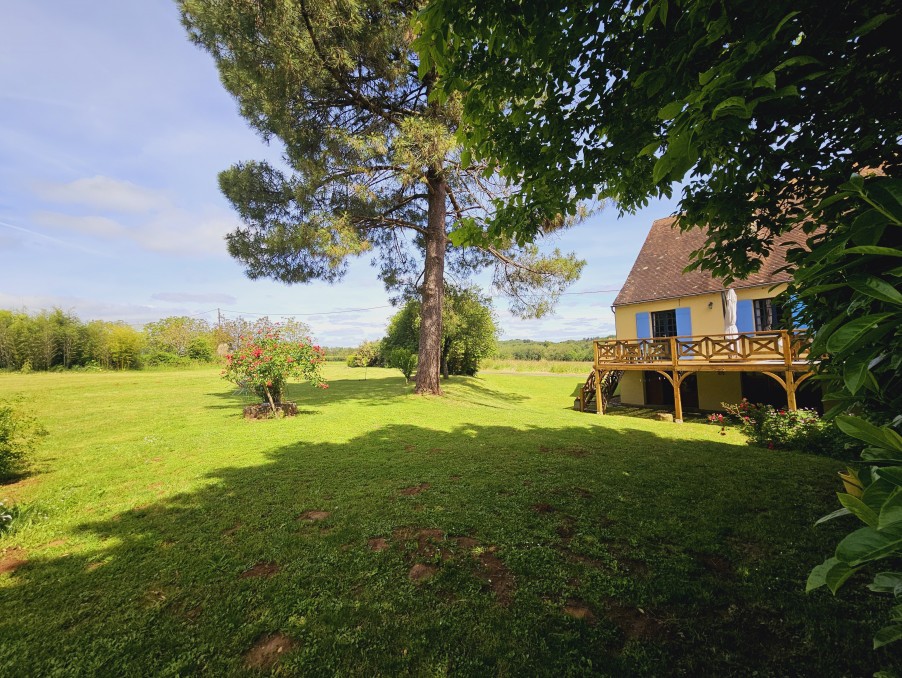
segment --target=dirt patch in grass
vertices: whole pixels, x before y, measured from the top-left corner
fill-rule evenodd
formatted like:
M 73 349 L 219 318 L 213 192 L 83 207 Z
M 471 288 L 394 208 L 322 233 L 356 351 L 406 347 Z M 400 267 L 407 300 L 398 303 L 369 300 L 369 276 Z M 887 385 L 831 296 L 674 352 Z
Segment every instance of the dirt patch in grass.
M 461 478 L 461 476 L 456 474 L 450 476 L 449 479 L 450 480 L 454 482 L 456 482 L 460 480 Z
M 568 542 L 575 535 L 575 524 L 576 522 L 574 518 L 570 516 L 565 516 L 561 524 L 556 529 L 557 534 L 563 541 Z
M 559 448 L 554 448 L 544 445 L 540 445 L 538 449 L 542 454 L 559 454 L 576 458 L 581 458 L 586 457 L 590 451 L 580 446 L 574 446 L 572 445 Z
M 467 536 L 446 536 L 441 529 L 404 527 L 393 530 L 393 539 L 399 543 L 416 541 L 416 548 L 409 556 L 409 561 L 416 560 L 408 574 L 410 580 L 421 581 L 434 575 L 438 569 L 438 564 L 465 557 L 475 558 L 477 567 L 476 575 L 494 594 L 499 604 L 506 607 L 510 602 L 514 589 L 514 579 L 508 568 L 496 554 L 494 546 L 483 547 L 480 540 Z M 432 563 L 423 563 L 425 559 Z
M 22 549 L 18 548 L 14 548 L 3 552 L 0 556 L 0 574 L 13 573 L 19 568 L 27 563 L 26 557 L 26 552 Z
M 247 578 L 252 578 L 263 577 L 268 578 L 273 576 L 280 572 L 280 567 L 277 563 L 261 561 L 256 564 L 251 568 L 244 572 L 240 576 L 242 579 Z
M 376 552 L 380 552 L 386 550 L 388 547 L 388 543 L 386 539 L 381 537 L 371 538 L 368 541 L 368 545 L 369 549 Z
M 52 548 L 61 546 L 66 544 L 66 539 L 57 539 L 49 542 L 41 546 L 40 548 Z
M 289 652 L 296 647 L 297 643 L 293 639 L 282 633 L 278 633 L 260 637 L 255 643 L 244 655 L 244 664 L 247 669 L 258 670 L 268 670 L 274 667 L 284 654 Z
M 596 616 L 588 605 L 583 601 L 576 599 L 569 599 L 564 607 L 564 613 L 575 619 L 584 620 L 590 623 L 595 622 Z
M 425 482 L 418 485 L 408 487 L 401 490 L 399 494 L 403 496 L 411 496 L 419 494 L 424 491 L 430 489 L 431 483 Z
M 310 522 L 316 522 L 324 520 L 332 514 L 328 511 L 312 510 L 308 510 L 299 516 L 299 520 Z
M 554 507 L 549 504 L 545 503 L 537 503 L 532 505 L 532 510 L 538 513 L 543 514 L 552 513 L 556 511 Z
M 258 404 L 245 406 L 243 410 L 243 415 L 245 419 L 271 419 L 273 414 L 273 410 L 269 403 Z M 284 402 L 276 404 L 276 411 L 280 413 L 280 416 L 289 417 L 298 415 L 298 409 L 296 404 L 292 402 Z
M 233 527 L 223 530 L 222 533 L 223 536 L 230 537 L 237 533 L 238 530 L 242 527 L 242 523 L 239 521 Z
M 503 562 L 490 549 L 477 556 L 482 569 L 481 577 L 495 595 L 499 603 L 503 606 L 509 605 L 514 588 L 513 576 Z
M 426 580 L 435 575 L 438 569 L 436 566 L 422 563 L 416 563 L 411 568 L 408 575 L 411 580 L 417 582 Z
M 463 536 L 453 537 L 453 541 L 462 549 L 470 551 L 480 545 L 480 541 L 474 538 Z
M 443 560 L 450 556 L 444 536 L 444 530 L 429 528 L 399 528 L 393 531 L 393 538 L 399 542 L 417 541 L 415 555 L 419 558 L 431 558 L 437 555 Z
M 750 542 L 735 538 L 729 538 L 728 541 L 731 549 L 740 556 L 743 561 L 748 562 L 755 562 L 763 560 L 768 556 L 768 552 L 765 546 L 756 542 Z
M 620 628 L 627 640 L 656 641 L 663 639 L 666 635 L 666 627 L 657 619 L 637 608 L 623 605 L 615 602 L 610 602 L 603 616 Z
M 696 560 L 708 571 L 720 577 L 733 577 L 735 574 L 734 569 L 730 562 L 722 556 L 715 554 L 695 554 Z

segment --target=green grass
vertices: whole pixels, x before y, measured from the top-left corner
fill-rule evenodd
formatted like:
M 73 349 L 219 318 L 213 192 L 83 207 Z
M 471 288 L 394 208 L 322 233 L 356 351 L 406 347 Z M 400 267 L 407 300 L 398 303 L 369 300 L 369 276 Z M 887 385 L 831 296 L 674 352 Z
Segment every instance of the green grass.
M 0 542 L 1 559 L 26 562 L 0 578 L 0 675 L 228 675 L 245 673 L 258 648 L 275 635 L 286 649 L 262 669 L 290 675 L 752 675 L 864 676 L 899 659 L 869 647 L 884 614 L 855 578 L 840 598 L 803 592 L 807 571 L 828 553 L 846 525 L 811 526 L 817 517 L 834 508 L 838 461 L 747 447 L 736 433 L 701 424 L 670 425 L 638 417 L 585 415 L 568 409 L 576 378 L 505 375 L 451 379 L 445 398 L 416 398 L 394 370 L 353 370 L 329 364 L 330 389 L 290 388 L 303 413 L 292 420 L 243 421 L 242 399 L 213 371 L 0 375 L 0 396 L 23 391 L 50 431 L 30 477 L 0 488 L 0 495 L 30 507 L 28 523 Z M 432 578 L 412 582 L 410 572 L 417 565 L 435 568 Z M 323 521 L 303 520 L 307 511 L 329 512 Z M 370 540 L 385 539 L 384 550 L 372 550 Z

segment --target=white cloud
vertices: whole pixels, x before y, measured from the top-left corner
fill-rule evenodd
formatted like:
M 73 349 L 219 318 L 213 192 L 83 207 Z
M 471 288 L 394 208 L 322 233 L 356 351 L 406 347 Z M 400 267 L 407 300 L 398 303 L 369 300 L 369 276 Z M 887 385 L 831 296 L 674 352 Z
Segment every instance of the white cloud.
M 178 208 L 161 211 L 139 227 L 129 231 L 129 237 L 146 250 L 160 253 L 186 255 L 223 256 L 227 253 L 224 238 L 227 233 L 237 228 L 239 222 L 230 212 L 217 208 L 204 209 L 200 214 Z
M 239 222 L 233 213 L 221 207 L 208 205 L 191 210 L 172 204 L 165 194 L 125 181 L 98 176 L 76 180 L 67 184 L 43 184 L 36 189 L 37 195 L 45 200 L 64 203 L 67 209 L 54 211 L 41 209 L 30 216 L 30 220 L 41 227 L 104 239 L 107 243 L 118 240 L 133 243 L 145 251 L 184 256 L 224 257 L 226 253 L 224 236 L 238 227 Z M 73 213 L 68 210 L 79 211 L 86 206 L 96 212 L 89 214 Z
M 193 302 L 198 303 L 219 303 L 231 305 L 236 303 L 237 299 L 229 295 L 216 293 L 188 293 L 184 292 L 164 293 L 154 293 L 151 298 L 156 300 L 179 303 Z
M 35 193 L 43 199 L 52 202 L 83 206 L 98 210 L 122 213 L 145 213 L 167 208 L 171 204 L 165 193 L 139 186 L 131 182 L 115 179 L 100 175 L 92 177 L 86 177 L 67 183 L 42 182 L 35 186 Z
M 47 211 L 41 211 L 31 215 L 31 220 L 38 225 L 56 230 L 69 231 L 85 235 L 107 237 L 124 235 L 127 231 L 121 224 L 109 218 L 100 216 L 79 216 Z

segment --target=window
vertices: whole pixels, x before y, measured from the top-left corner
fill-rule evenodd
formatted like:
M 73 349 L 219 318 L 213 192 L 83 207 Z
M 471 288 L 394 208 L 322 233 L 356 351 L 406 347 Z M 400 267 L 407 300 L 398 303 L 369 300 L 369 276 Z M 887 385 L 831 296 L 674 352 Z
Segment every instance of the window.
M 772 299 L 755 299 L 753 303 L 755 327 L 755 331 L 767 331 L 779 329 L 780 324 L 779 319 L 779 309 L 773 305 Z
M 675 309 L 666 311 L 654 312 L 651 314 L 652 324 L 652 331 L 653 337 L 666 337 L 677 336 L 677 322 Z

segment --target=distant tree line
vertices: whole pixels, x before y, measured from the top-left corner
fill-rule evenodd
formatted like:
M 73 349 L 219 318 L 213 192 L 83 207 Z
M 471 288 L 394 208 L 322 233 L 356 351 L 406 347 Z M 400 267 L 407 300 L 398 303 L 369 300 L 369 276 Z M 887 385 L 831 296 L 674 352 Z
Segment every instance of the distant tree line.
M 266 317 L 251 321 L 240 318 L 224 320 L 214 325 L 202 319 L 183 316 L 172 316 L 144 325 L 143 329 L 137 329 L 125 323 L 96 320 L 85 322 L 73 314 L 56 308 L 37 312 L 0 310 L 0 370 L 23 371 L 42 371 L 78 368 L 135 369 L 147 366 L 182 366 L 215 361 L 219 354 L 237 346 L 240 335 L 276 325 Z M 293 319 L 278 324 L 282 337 L 309 337 L 310 327 Z
M 510 340 L 498 341 L 495 357 L 500 359 L 531 360 L 574 361 L 591 361 L 593 357 L 593 343 L 596 338 L 585 338 L 585 339 L 561 341 L 558 342 L 514 339 Z

